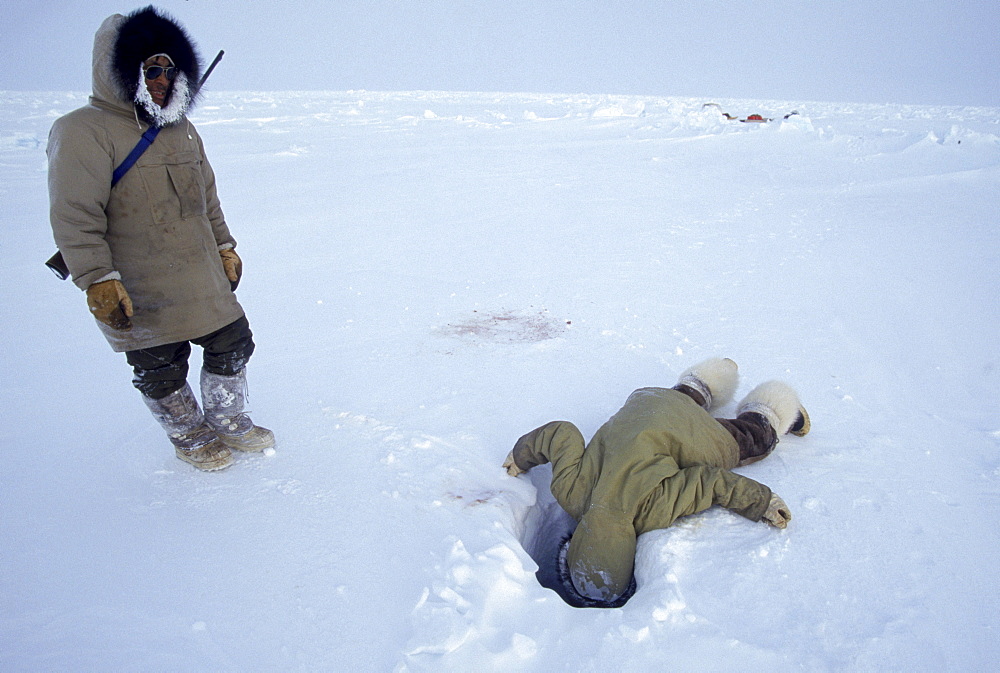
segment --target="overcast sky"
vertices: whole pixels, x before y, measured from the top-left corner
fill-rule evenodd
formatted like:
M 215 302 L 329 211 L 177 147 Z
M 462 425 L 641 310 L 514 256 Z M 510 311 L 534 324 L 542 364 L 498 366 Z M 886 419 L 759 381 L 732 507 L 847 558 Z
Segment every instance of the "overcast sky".
M 155 4 L 178 18 L 194 37 L 207 60 L 222 48 L 227 52 L 209 87 L 218 90 L 354 89 L 598 93 L 786 100 L 1000 106 L 1000 3 L 995 0 L 608 0 L 302 0 L 163 0 Z M 144 6 L 104 0 L 0 0 L 2 23 L 0 46 L 0 89 L 89 91 L 92 37 L 104 17 Z

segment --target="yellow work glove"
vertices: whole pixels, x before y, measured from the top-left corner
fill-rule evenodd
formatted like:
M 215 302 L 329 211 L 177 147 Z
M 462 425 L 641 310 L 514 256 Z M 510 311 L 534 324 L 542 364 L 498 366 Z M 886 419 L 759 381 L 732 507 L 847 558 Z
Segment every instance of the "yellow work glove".
M 776 494 L 772 494 L 768 507 L 762 518 L 766 522 L 771 525 L 780 529 L 784 529 L 792 518 L 789 508 L 781 498 Z
M 526 471 L 519 468 L 514 460 L 513 453 L 513 449 L 507 456 L 505 461 L 502 466 L 510 476 L 516 477 L 517 475 L 526 473 Z
M 88 305 L 91 312 L 97 320 L 119 331 L 129 331 L 133 327 L 130 319 L 133 315 L 133 307 L 131 299 L 121 282 L 117 278 L 92 284 L 86 290 Z
M 219 251 L 222 263 L 227 277 L 230 282 L 232 291 L 236 289 L 241 278 L 242 272 L 242 261 L 234 249 L 230 248 Z

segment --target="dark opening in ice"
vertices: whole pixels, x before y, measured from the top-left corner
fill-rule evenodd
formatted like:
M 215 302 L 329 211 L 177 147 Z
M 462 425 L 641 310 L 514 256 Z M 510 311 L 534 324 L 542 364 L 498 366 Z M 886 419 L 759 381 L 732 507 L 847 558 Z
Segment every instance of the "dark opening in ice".
M 567 597 L 558 578 L 557 563 L 557 555 L 560 542 L 575 530 L 576 523 L 570 515 L 566 513 L 551 494 L 551 466 L 545 465 L 534 468 L 527 475 L 538 492 L 537 501 L 527 514 L 523 536 L 521 542 L 523 547 L 539 567 L 536 576 L 541 585 L 556 592 L 567 603 L 573 604 Z

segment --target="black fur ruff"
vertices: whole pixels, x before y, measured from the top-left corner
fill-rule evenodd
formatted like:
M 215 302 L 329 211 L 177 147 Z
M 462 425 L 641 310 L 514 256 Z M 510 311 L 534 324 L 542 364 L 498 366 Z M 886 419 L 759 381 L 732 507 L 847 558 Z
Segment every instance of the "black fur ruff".
M 129 101 L 135 98 L 139 84 L 139 69 L 142 63 L 151 56 L 158 53 L 168 54 L 178 69 L 186 75 L 191 87 L 196 86 L 202 70 L 201 58 L 193 41 L 183 27 L 171 17 L 150 5 L 127 15 L 120 27 L 114 50 L 113 65 L 116 82 Z
M 623 606 L 634 594 L 637 589 L 637 585 L 634 574 L 625 592 L 611 601 L 603 601 L 586 597 L 577 591 L 572 581 L 568 566 L 567 555 L 572 535 L 567 535 L 560 543 L 557 553 L 557 574 L 562 589 L 561 596 L 570 606 L 582 608 L 590 607 L 603 608 L 615 608 Z

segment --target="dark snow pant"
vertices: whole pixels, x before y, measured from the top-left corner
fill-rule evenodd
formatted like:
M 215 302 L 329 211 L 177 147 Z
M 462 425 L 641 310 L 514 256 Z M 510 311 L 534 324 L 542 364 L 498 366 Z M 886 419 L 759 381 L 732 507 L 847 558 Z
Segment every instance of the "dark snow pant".
M 746 465 L 762 459 L 771 453 L 775 447 L 778 440 L 776 432 L 764 415 L 753 412 L 746 412 L 741 414 L 735 419 L 715 419 L 729 431 L 739 444 L 740 458 L 740 465 Z
M 764 458 L 775 448 L 778 439 L 776 432 L 764 415 L 752 412 L 741 413 L 736 419 L 716 419 L 732 435 L 739 445 L 740 465 L 744 465 L 755 462 Z M 688 395 L 697 403 L 704 408 L 705 404 L 704 398 L 691 387 L 684 385 L 677 385 L 675 389 Z
M 133 368 L 133 385 L 143 394 L 153 399 L 161 399 L 182 388 L 186 383 L 189 369 L 188 364 L 192 343 L 203 348 L 203 368 L 212 373 L 225 376 L 235 375 L 244 369 L 255 348 L 247 318 L 245 316 L 216 331 L 202 337 L 186 341 L 126 352 L 126 360 Z

